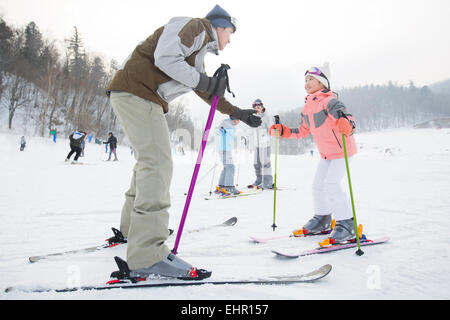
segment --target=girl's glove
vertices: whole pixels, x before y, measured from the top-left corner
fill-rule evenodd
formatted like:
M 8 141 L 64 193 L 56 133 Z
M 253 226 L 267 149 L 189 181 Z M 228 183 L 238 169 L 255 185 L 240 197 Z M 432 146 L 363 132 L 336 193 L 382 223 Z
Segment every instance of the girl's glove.
M 337 126 L 340 133 L 346 135 L 344 136 L 348 136 L 352 134 L 354 129 L 353 125 L 351 124 L 349 120 L 343 117 L 342 117 L 337 120 Z
M 279 124 L 275 124 L 270 127 L 270 129 L 269 134 L 272 136 L 276 136 L 277 134 L 276 130 L 278 130 L 278 136 L 280 136 L 283 138 L 288 138 L 291 136 L 291 132 L 290 128 L 285 126 L 286 125 Z

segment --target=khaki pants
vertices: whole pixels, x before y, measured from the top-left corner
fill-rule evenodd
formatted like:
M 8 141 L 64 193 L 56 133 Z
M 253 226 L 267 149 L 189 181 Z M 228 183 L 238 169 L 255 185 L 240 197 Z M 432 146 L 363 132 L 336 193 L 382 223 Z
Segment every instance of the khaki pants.
M 170 200 L 169 191 L 173 169 L 168 126 L 161 106 L 149 101 L 125 92 L 111 92 L 111 105 L 124 131 L 132 145 L 136 161 L 129 190 L 125 194 L 125 202 L 122 208 L 120 230 L 128 239 L 127 256 L 127 262 L 131 270 L 148 267 L 166 258 L 170 251 L 164 243 L 169 235 L 168 229 Z

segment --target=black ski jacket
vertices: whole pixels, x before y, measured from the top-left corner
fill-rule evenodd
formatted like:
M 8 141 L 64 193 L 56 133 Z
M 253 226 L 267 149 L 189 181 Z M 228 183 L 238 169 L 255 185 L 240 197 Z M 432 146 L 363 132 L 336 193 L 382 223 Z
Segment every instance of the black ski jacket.
M 105 144 L 109 144 L 110 148 L 112 149 L 116 149 L 117 147 L 117 139 L 114 135 L 110 136 L 108 140 L 105 142 L 103 143 Z

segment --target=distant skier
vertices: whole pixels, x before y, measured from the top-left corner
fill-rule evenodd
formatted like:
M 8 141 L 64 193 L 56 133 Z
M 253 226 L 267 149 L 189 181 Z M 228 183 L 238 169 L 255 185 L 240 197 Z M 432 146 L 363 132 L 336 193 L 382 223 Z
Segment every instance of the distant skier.
M 24 151 L 26 144 L 25 136 L 23 136 L 21 137 L 20 146 L 20 151 Z
M 69 136 L 70 144 L 71 151 L 68 154 L 65 160 L 65 162 L 70 161 L 70 157 L 75 153 L 75 156 L 73 162 L 72 160 L 72 164 L 74 164 L 78 163 L 78 158 L 80 157 L 82 150 L 81 144 L 84 139 L 86 135 L 86 132 L 80 131 L 75 131 Z
M 84 157 L 85 142 L 84 138 L 81 142 L 81 152 L 80 157 Z
M 237 190 L 234 184 L 235 167 L 233 159 L 233 152 L 235 145 L 235 126 L 239 124 L 240 121 L 232 116 L 230 116 L 224 120 L 218 125 L 216 133 L 217 137 L 217 150 L 222 159 L 223 167 L 219 180 L 218 187 L 216 187 L 216 193 L 235 194 L 240 194 L 241 192 Z
M 117 139 L 113 134 L 112 132 L 109 132 L 109 137 L 107 141 L 102 143 L 109 145 L 109 158 L 106 160 L 109 161 L 111 160 L 111 154 L 113 153 L 115 158 L 114 161 L 118 161 L 117 154 L 116 155 L 117 143 Z
M 247 186 L 250 188 L 257 187 L 261 187 L 264 189 L 273 189 L 273 180 L 270 155 L 271 156 L 270 138 L 269 133 L 270 128 L 274 123 L 273 119 L 268 115 L 266 113 L 266 109 L 260 99 L 256 99 L 251 106 L 258 112 L 255 114 L 261 117 L 262 123 L 259 127 L 252 129 L 254 136 L 254 144 L 255 148 L 254 153 L 254 164 L 256 179 L 254 183 Z
M 349 158 L 357 152 L 355 139 L 352 135 L 355 127 L 355 123 L 352 116 L 347 112 L 345 105 L 336 98 L 330 89 L 329 74 L 329 67 L 327 63 L 320 68 L 312 67 L 305 72 L 305 89 L 308 94 L 301 116 L 301 123 L 298 128 L 292 129 L 281 124 L 276 124 L 271 127 L 270 135 L 275 135 L 275 129 L 279 130 L 281 138 L 289 138 L 300 139 L 312 134 L 321 157 L 315 176 L 313 184 L 313 195 L 315 215 L 300 229 L 295 232 L 301 234 L 329 233 L 332 225 L 332 214 L 337 222 L 329 237 L 337 243 L 356 239 L 352 211 L 349 198 L 341 188 L 341 182 L 345 175 L 346 169 L 342 139 L 342 133 L 346 136 L 347 153 Z

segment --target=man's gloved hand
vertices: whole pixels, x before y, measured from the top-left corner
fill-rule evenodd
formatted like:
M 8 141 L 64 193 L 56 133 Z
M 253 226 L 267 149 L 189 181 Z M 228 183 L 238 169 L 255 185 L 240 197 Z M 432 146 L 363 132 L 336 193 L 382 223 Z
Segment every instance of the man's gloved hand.
M 346 135 L 344 136 L 348 136 L 352 134 L 354 129 L 353 125 L 351 124 L 349 120 L 343 117 L 342 117 L 337 120 L 337 126 L 340 133 Z
M 280 124 L 275 124 L 270 127 L 269 135 L 270 134 L 271 136 L 275 136 L 277 135 L 276 130 L 278 130 L 278 136 L 282 137 L 283 138 L 289 138 L 291 135 L 291 129 L 288 127 L 284 125 Z
M 242 121 L 251 127 L 257 127 L 261 125 L 262 121 L 260 117 L 254 115 L 255 112 L 256 114 L 256 110 L 252 109 L 243 109 L 237 108 L 237 109 L 231 116 Z
M 216 77 L 218 76 L 210 77 L 208 76 L 204 73 L 200 73 L 200 79 L 198 84 L 196 88 L 195 89 L 201 92 L 206 92 L 212 95 L 215 95 L 219 97 L 223 97 L 226 89 L 227 83 L 227 78 L 225 77 Z

